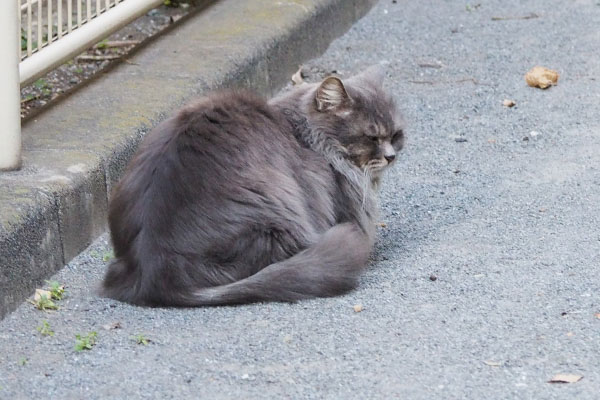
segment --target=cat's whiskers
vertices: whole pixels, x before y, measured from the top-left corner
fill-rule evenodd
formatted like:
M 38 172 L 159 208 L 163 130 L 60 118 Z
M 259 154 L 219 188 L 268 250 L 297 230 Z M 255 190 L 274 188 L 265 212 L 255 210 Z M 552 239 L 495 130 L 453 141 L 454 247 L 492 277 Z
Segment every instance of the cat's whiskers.
M 362 168 L 366 170 L 368 169 L 371 173 L 378 172 L 386 168 L 389 164 L 382 160 L 376 159 L 372 159 L 367 162 Z
M 371 168 L 367 167 L 363 169 L 364 180 L 363 181 L 363 194 L 362 205 L 364 209 L 365 205 L 367 198 L 367 194 L 371 192 L 372 188 L 372 173 Z

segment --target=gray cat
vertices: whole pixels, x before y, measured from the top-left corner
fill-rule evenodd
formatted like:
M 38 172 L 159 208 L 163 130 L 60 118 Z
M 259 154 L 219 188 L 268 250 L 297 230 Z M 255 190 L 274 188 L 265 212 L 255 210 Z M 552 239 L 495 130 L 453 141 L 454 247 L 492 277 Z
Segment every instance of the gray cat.
M 383 72 L 370 69 L 343 82 L 335 77 L 329 77 L 319 84 L 304 85 L 268 102 L 252 94 L 243 92 L 223 92 L 209 95 L 161 124 L 146 136 L 113 194 L 109 211 L 109 225 L 116 258 L 109 267 L 103 283 L 103 294 L 114 299 L 145 306 L 198 306 L 236 304 L 264 301 L 288 301 L 337 295 L 353 289 L 373 247 L 377 209 L 375 194 L 382 172 L 392 164 L 405 139 L 393 98 L 383 90 Z

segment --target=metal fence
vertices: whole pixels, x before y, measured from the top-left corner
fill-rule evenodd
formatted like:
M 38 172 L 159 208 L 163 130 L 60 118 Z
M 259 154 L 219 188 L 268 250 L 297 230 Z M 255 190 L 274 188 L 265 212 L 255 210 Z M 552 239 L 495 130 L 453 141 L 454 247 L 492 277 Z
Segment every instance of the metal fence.
M 63 63 L 163 2 L 163 0 L 3 0 L 0 10 L 0 78 L 5 83 L 0 94 L 0 121 L 3 125 L 0 129 L 0 170 L 19 168 L 20 162 L 20 86 L 30 83 L 42 75 Z

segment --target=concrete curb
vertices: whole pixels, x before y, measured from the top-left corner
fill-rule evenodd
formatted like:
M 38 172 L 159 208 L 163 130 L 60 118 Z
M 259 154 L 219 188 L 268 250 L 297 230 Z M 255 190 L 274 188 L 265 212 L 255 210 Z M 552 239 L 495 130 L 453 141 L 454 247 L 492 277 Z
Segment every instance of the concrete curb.
M 0 311 L 0 318 L 16 308 L 45 279 L 84 249 L 106 229 L 108 195 L 144 134 L 179 107 L 205 92 L 222 87 L 250 87 L 268 97 L 285 83 L 302 62 L 323 53 L 331 41 L 342 34 L 374 4 L 375 0 L 324 0 L 282 1 L 256 0 L 250 1 L 224 0 L 211 5 L 130 58 L 130 64 L 123 64 L 23 126 L 23 167 L 21 171 L 0 174 Z

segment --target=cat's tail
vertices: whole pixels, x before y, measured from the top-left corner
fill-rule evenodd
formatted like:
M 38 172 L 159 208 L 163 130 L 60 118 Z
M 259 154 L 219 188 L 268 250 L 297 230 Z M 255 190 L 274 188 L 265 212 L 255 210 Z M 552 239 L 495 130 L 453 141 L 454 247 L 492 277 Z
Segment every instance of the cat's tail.
M 265 301 L 293 302 L 298 300 L 317 297 L 328 297 L 341 294 L 356 287 L 360 272 L 366 267 L 372 243 L 370 239 L 354 224 L 346 223 L 334 226 L 324 233 L 316 243 L 290 258 L 270 265 L 245 279 L 221 286 L 201 288 L 179 299 L 182 303 L 181 306 L 210 306 L 247 303 Z

